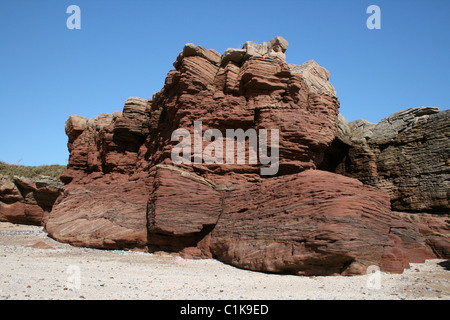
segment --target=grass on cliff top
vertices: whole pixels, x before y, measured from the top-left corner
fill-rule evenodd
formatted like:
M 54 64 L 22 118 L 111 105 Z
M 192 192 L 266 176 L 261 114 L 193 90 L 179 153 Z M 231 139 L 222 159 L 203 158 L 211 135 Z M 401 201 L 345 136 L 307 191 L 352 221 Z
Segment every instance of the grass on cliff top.
M 11 177 L 15 175 L 24 177 L 29 178 L 34 178 L 42 175 L 51 177 L 59 179 L 61 174 L 67 167 L 64 165 L 54 165 L 32 166 L 28 166 L 9 164 L 0 161 L 0 175 Z

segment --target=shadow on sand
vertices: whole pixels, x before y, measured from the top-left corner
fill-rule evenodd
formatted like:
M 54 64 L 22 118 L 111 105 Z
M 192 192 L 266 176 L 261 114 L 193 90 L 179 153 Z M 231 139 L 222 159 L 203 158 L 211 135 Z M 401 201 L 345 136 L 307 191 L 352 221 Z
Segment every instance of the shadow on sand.
M 443 261 L 438 263 L 438 265 L 439 265 L 445 269 L 445 270 L 450 271 L 450 260 L 446 260 L 448 261 Z

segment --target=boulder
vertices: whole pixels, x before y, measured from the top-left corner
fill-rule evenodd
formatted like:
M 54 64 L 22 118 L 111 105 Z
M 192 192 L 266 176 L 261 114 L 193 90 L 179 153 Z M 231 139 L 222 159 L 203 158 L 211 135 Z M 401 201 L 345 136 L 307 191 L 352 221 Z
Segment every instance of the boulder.
M 147 201 L 149 196 L 146 178 L 131 181 L 124 175 L 111 175 L 95 178 L 91 177 L 83 183 L 71 183 L 63 187 L 62 192 L 48 218 L 45 229 L 49 236 L 58 241 L 71 244 L 75 246 L 88 247 L 104 249 L 135 249 L 145 250 L 147 246 L 147 222 L 146 215 Z

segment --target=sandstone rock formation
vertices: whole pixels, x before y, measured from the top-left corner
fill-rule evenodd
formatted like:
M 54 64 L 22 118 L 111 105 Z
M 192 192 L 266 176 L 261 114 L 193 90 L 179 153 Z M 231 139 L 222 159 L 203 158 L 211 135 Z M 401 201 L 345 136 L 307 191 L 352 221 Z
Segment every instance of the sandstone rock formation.
M 33 179 L 16 176 L 10 178 L 0 175 L 0 221 L 24 224 L 38 225 L 45 224 L 47 216 L 51 210 L 53 205 L 57 198 L 62 184 L 59 180 L 50 177 L 42 176 Z
M 406 109 L 395 113 L 374 124 L 364 120 L 357 120 L 346 124 L 345 120 L 341 119 L 341 129 L 339 133 L 339 141 L 346 147 L 341 146 L 340 151 L 345 150 L 335 162 L 335 172 L 359 179 L 365 183 L 376 187 L 387 192 L 390 196 L 392 209 L 404 219 L 415 224 L 424 236 L 428 244 L 438 256 L 448 258 L 450 250 L 450 161 L 450 110 L 441 111 L 437 108 L 431 107 L 419 107 Z
M 450 110 L 441 111 L 437 108 L 425 107 L 408 109 L 395 113 L 376 124 L 372 124 L 359 120 L 349 124 L 349 132 L 342 138 L 351 146 L 344 169 L 339 172 L 353 177 L 386 191 L 391 197 L 393 209 L 399 211 L 439 213 L 450 213 L 450 203 Z
M 72 115 L 66 123 L 70 156 L 68 168 L 61 177 L 65 184 L 46 222 L 45 229 L 51 237 L 74 245 L 113 249 L 162 250 L 176 252 L 186 257 L 215 258 L 239 267 L 260 271 L 311 275 L 364 274 L 368 266 L 376 264 L 385 272 L 402 272 L 409 262 L 420 262 L 427 258 L 446 255 L 445 235 L 436 235 L 445 230 L 440 220 L 434 223 L 438 229 L 427 228 L 428 219 L 417 220 L 391 211 L 391 201 L 396 210 L 407 211 L 405 204 L 424 202 L 417 210 L 448 208 L 448 185 L 428 195 L 409 192 L 418 185 L 428 187 L 447 180 L 448 162 L 441 163 L 425 173 L 416 170 L 416 157 L 420 157 L 419 142 L 424 150 L 448 150 L 449 144 L 439 135 L 410 139 L 405 130 L 412 131 L 418 137 L 426 124 L 445 128 L 444 119 L 428 112 L 415 113 L 421 118 L 399 115 L 403 122 L 387 121 L 389 141 L 382 140 L 378 129 L 367 123 L 345 124 L 339 113 L 339 102 L 326 70 L 312 60 L 301 66 L 286 65 L 285 56 L 288 42 L 278 37 L 260 45 L 248 41 L 241 49 L 229 49 L 223 54 L 188 43 L 174 63 L 175 70 L 169 71 L 163 88 L 150 99 L 131 98 L 126 101 L 123 112 L 99 115 L 95 120 Z M 194 121 L 202 121 L 203 130 L 216 129 L 223 134 L 215 143 L 226 145 L 226 131 L 230 129 L 279 129 L 279 167 L 276 176 L 261 175 L 262 163 L 206 163 L 198 160 L 198 150 L 191 151 L 187 158 L 191 163 L 174 164 L 171 157 L 172 148 L 180 141 L 172 141 L 172 132 L 181 128 L 194 135 Z M 392 141 L 397 145 L 406 145 L 400 152 L 409 156 L 404 163 L 412 171 L 404 177 L 392 160 L 401 158 L 395 153 L 383 153 Z M 426 174 L 433 176 L 428 184 L 414 177 Z M 381 141 L 376 153 L 368 140 Z M 202 141 L 200 152 L 205 152 L 209 141 Z M 358 138 L 351 135 L 358 131 Z
M 424 245 L 424 240 L 412 224 L 401 223 L 404 234 L 398 235 L 393 232 L 400 222 L 390 211 L 389 200 L 383 192 L 363 184 L 357 180 L 318 170 L 307 170 L 297 174 L 269 179 L 265 179 L 252 185 L 239 185 L 225 197 L 224 210 L 211 236 L 211 247 L 214 255 L 223 261 L 247 269 L 308 275 L 353 274 L 365 273 L 367 266 L 378 265 L 386 272 L 402 272 L 410 261 L 421 261 L 434 255 Z M 415 238 L 413 247 L 403 244 L 410 237 Z

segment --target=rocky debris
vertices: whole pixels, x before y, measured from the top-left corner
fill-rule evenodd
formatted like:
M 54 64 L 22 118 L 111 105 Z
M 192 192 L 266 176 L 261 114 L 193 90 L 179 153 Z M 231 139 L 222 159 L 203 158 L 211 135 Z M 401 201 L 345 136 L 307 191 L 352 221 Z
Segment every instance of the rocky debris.
M 45 223 L 47 216 L 51 210 L 59 194 L 62 183 L 57 179 L 45 176 L 41 176 L 36 178 L 28 178 L 16 176 L 10 178 L 0 175 L 0 221 L 24 224 L 40 225 Z
M 46 249 L 55 250 L 55 248 L 47 243 L 43 241 L 38 241 L 31 245 L 26 246 L 28 247 L 38 249 Z
M 430 257 L 440 256 L 445 250 L 437 233 L 423 234 L 424 227 L 417 227 L 414 221 L 391 212 L 390 204 L 417 203 L 414 198 L 418 172 L 415 168 L 417 153 L 450 146 L 442 137 L 445 127 L 438 113 L 422 112 L 395 116 L 402 119 L 403 125 L 397 119 L 389 132 L 395 131 L 391 154 L 385 154 L 387 148 L 369 141 L 379 136 L 378 129 L 367 122 L 348 124 L 338 111 L 339 103 L 326 70 L 312 60 L 301 66 L 286 65 L 285 54 L 288 44 L 283 38 L 278 37 L 260 45 L 248 42 L 240 49 L 228 49 L 223 55 L 192 44 L 186 45 L 166 77 L 164 87 L 150 99 L 131 98 L 126 101 L 123 111 L 90 119 L 73 116 L 65 123 L 70 155 L 68 167 L 61 178 L 66 183 L 45 225 L 47 233 L 56 240 L 79 246 L 112 249 L 134 249 L 150 251 L 168 251 L 192 258 L 214 258 L 239 267 L 257 271 L 317 275 L 346 274 L 364 274 L 369 265 L 376 264 L 384 271 L 400 273 L 412 262 L 419 262 Z M 213 142 L 226 144 L 226 129 L 279 130 L 279 167 L 275 176 L 261 174 L 262 164 L 213 163 L 197 162 L 199 150 L 191 150 L 186 157 L 190 163 L 173 164 L 170 152 L 179 141 L 172 141 L 172 133 L 180 127 L 192 135 L 195 130 L 194 121 L 201 121 L 203 130 L 218 129 L 223 135 Z M 428 186 L 446 179 L 445 166 L 440 162 L 428 173 Z M 401 155 L 396 155 L 394 146 L 403 146 L 400 151 L 413 163 L 395 167 Z M 431 124 L 440 129 L 421 140 L 420 135 Z M 444 187 L 433 199 L 445 207 Z M 202 143 L 200 152 L 204 152 L 210 144 Z M 405 132 L 415 132 L 416 138 L 412 139 Z M 412 170 L 403 176 L 403 170 Z

